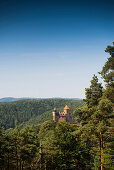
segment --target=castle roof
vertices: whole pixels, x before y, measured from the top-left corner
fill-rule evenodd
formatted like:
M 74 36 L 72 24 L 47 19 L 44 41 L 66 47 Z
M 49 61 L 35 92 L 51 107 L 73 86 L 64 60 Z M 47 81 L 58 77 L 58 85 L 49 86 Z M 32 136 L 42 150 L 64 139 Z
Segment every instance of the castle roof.
M 64 109 L 65 110 L 69 110 L 69 107 L 66 105 Z

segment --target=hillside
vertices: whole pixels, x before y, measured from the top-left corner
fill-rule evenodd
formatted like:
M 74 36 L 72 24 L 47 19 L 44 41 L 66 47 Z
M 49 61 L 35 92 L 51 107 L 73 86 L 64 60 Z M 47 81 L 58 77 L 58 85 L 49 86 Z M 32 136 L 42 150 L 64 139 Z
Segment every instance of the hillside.
M 23 100 L 12 102 L 4 103 L 0 103 L 0 126 L 4 127 L 6 129 L 15 127 L 15 122 L 17 119 L 17 124 L 22 127 L 26 125 L 24 124 L 38 124 L 43 122 L 47 120 L 51 120 L 52 118 L 52 112 L 54 107 L 56 107 L 58 111 L 63 111 L 63 109 L 66 104 L 70 107 L 71 111 L 71 113 L 79 106 L 83 105 L 83 101 L 79 100 L 63 99 L 43 99 L 41 100 Z

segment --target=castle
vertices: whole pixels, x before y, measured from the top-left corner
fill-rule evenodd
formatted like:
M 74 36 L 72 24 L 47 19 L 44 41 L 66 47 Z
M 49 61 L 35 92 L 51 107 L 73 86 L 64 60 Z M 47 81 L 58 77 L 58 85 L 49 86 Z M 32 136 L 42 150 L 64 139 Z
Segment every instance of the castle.
M 70 110 L 68 106 L 66 105 L 64 109 L 64 112 L 57 112 L 55 107 L 54 109 L 53 112 L 53 121 L 59 122 L 60 121 L 65 121 L 71 123 L 73 123 L 73 121 L 70 115 Z

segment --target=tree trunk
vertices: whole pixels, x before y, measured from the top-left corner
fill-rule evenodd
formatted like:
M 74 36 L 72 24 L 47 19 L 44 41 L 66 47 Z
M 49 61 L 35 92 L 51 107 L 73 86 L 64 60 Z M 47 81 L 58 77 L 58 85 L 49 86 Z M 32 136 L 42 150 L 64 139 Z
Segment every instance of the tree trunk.
M 103 150 L 103 144 L 102 133 L 100 131 L 100 169 L 103 170 L 104 157 Z
M 46 170 L 46 159 L 45 161 L 45 170 Z
M 10 166 L 9 168 L 9 150 L 8 152 L 8 170 L 9 170 Z
M 21 170 L 21 159 L 20 161 L 20 170 Z

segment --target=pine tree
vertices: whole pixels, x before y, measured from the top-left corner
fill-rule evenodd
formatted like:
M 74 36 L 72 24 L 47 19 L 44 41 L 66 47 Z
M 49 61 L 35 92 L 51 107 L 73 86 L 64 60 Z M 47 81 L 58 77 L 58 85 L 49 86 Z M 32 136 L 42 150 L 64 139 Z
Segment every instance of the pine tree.
M 101 72 L 99 73 L 103 76 L 102 77 L 106 83 L 105 96 L 109 99 L 114 103 L 114 43 L 113 41 L 113 46 L 107 46 L 107 47 L 105 51 L 106 52 L 110 54 L 110 56 L 107 61 L 103 67 Z
M 113 42 L 113 46 L 107 46 L 105 52 L 109 53 L 110 56 L 107 61 L 103 67 L 101 72 L 99 73 L 103 76 L 102 77 L 106 83 L 106 87 L 104 91 L 104 96 L 102 100 L 99 105 L 100 111 L 100 113 L 104 114 L 108 116 L 107 120 L 108 120 L 107 128 L 106 132 L 104 136 L 105 144 L 105 152 L 104 156 L 105 160 L 104 166 L 107 168 L 114 168 L 112 164 L 113 157 L 114 155 L 113 153 L 114 149 L 112 140 L 114 136 L 113 137 L 113 133 L 114 127 L 113 129 L 114 120 L 113 122 L 114 112 L 114 44 Z
M 105 64 L 103 68 L 102 69 L 101 74 L 104 79 L 106 83 L 106 87 L 102 92 L 102 87 L 100 83 L 98 83 L 98 78 L 94 75 L 89 88 L 86 88 L 85 92 L 86 96 L 85 102 L 85 106 L 82 107 L 77 109 L 75 113 L 77 114 L 77 120 L 81 125 L 77 133 L 80 133 L 83 140 L 90 140 L 94 147 L 93 146 L 93 151 L 99 151 L 98 147 L 96 146 L 99 146 L 100 150 L 100 152 L 98 152 L 100 156 L 100 164 L 101 170 L 102 170 L 104 166 L 110 168 L 108 167 L 112 168 L 112 163 L 111 158 L 113 157 L 108 154 L 112 155 L 112 125 L 113 119 L 112 121 L 114 106 L 114 56 L 114 46 L 109 46 L 106 48 L 106 52 L 108 52 L 111 56 Z M 106 156 L 104 155 L 108 155 L 108 159 L 103 160 Z M 96 159 L 98 159 L 96 154 Z
M 99 101 L 102 96 L 102 88 L 101 83 L 98 83 L 98 79 L 97 76 L 94 75 L 92 81 L 91 79 L 91 83 L 90 88 L 86 88 L 85 91 L 86 99 L 84 100 L 89 108 L 90 108 L 97 105 Z

